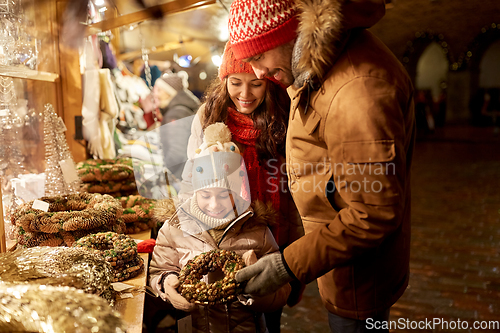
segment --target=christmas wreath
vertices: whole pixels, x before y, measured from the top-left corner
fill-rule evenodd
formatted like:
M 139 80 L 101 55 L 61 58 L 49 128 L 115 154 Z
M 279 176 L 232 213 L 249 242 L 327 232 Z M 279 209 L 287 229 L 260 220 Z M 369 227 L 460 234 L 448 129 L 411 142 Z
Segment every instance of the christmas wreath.
M 73 244 L 73 247 L 83 247 L 103 256 L 105 260 L 110 263 L 114 271 L 114 277 L 113 282 L 120 281 L 136 276 L 142 271 L 144 264 L 142 258 L 138 255 L 136 242 L 127 235 L 119 234 L 112 232 L 101 232 L 103 233 L 92 234 L 81 238 Z
M 216 249 L 199 255 L 188 261 L 181 271 L 179 277 L 179 291 L 189 302 L 204 305 L 210 305 L 228 302 L 235 300 L 237 295 L 243 292 L 244 285 L 235 281 L 235 276 L 236 272 L 245 266 L 243 259 L 233 251 Z M 203 276 L 220 268 L 224 274 L 224 278 L 209 284 L 201 280 Z
M 134 179 L 134 171 L 131 159 L 123 158 L 118 159 L 92 159 L 80 162 L 76 166 L 79 175 L 82 182 L 96 182 L 119 181 L 127 179 Z
M 148 230 L 155 226 L 156 222 L 152 218 L 156 200 L 145 198 L 139 195 L 133 195 L 116 198 L 120 201 L 123 208 L 123 213 L 122 218 L 126 224 L 126 229 L 125 233 L 128 234 L 138 233 L 144 230 Z
M 85 229 L 93 229 L 103 225 L 110 224 L 122 215 L 122 208 L 120 202 L 109 195 L 105 195 L 84 193 L 78 193 L 65 196 L 43 197 L 38 200 L 48 203 L 49 207 L 47 212 L 38 209 L 32 208 L 34 201 L 30 201 L 20 206 L 11 217 L 11 223 L 21 227 L 26 231 L 36 232 L 55 233 L 63 231 L 72 231 Z

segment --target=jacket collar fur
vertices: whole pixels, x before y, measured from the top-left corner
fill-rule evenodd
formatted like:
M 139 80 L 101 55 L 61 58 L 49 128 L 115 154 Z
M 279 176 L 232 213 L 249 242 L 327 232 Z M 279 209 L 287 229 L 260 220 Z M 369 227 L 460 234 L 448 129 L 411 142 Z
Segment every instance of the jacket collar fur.
M 296 0 L 299 21 L 298 36 L 295 43 L 292 58 L 292 70 L 295 80 L 294 84 L 296 88 L 302 88 L 307 81 L 315 91 L 321 84 L 336 60 L 343 47 L 351 29 L 358 28 L 366 28 L 372 26 L 382 18 L 385 13 L 385 5 L 384 0 Z

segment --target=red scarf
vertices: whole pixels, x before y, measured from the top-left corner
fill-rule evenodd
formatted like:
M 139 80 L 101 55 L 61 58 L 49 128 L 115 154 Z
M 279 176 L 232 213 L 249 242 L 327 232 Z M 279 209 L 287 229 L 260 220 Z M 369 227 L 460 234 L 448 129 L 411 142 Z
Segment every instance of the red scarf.
M 279 177 L 271 172 L 274 168 L 266 169 L 265 166 L 266 161 L 259 162 L 256 149 L 256 141 L 262 131 L 255 128 L 253 120 L 247 116 L 230 107 L 228 110 L 228 115 L 226 123 L 231 132 L 233 141 L 237 142 L 243 146 L 243 158 L 247 169 L 251 198 L 252 201 L 259 200 L 266 203 L 271 202 L 273 207 L 278 214 L 278 222 L 281 220 L 280 207 Z M 279 245 L 279 223 L 270 227 Z

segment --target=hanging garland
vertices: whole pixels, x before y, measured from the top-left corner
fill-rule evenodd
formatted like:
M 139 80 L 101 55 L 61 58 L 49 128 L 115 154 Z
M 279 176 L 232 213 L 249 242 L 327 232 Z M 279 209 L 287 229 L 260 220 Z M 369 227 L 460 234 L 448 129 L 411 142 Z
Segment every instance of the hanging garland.
M 450 65 L 450 69 L 454 71 L 453 66 L 454 63 L 452 55 L 449 48 L 449 45 L 446 41 L 443 34 L 437 34 L 428 29 L 424 31 L 420 31 L 415 33 L 415 38 L 411 40 L 406 43 L 406 49 L 403 55 L 402 61 L 404 66 L 407 67 L 409 66 L 410 62 L 415 56 L 415 52 L 418 51 L 422 52 L 430 43 L 435 42 L 442 48 L 442 52 L 446 57 Z
M 478 34 L 468 46 L 466 51 L 461 54 L 458 59 L 456 63 L 457 69 L 464 67 L 472 62 L 471 60 L 478 55 L 480 49 L 485 46 L 489 46 L 491 41 L 500 38 L 500 23 L 492 23 L 481 28 L 481 33 Z
M 466 51 L 461 54 L 455 62 L 450 51 L 449 45 L 446 41 L 443 34 L 436 34 L 430 30 L 420 31 L 415 33 L 414 38 L 406 43 L 406 49 L 403 56 L 402 62 L 407 68 L 414 57 L 417 50 L 422 51 L 430 42 L 435 42 L 441 47 L 443 52 L 447 58 L 449 63 L 449 69 L 452 71 L 462 70 L 471 63 L 471 60 L 478 55 L 480 49 L 485 46 L 489 46 L 491 41 L 499 38 L 500 34 L 500 23 L 492 23 L 481 28 L 481 33 L 477 35 L 474 39 L 468 46 Z

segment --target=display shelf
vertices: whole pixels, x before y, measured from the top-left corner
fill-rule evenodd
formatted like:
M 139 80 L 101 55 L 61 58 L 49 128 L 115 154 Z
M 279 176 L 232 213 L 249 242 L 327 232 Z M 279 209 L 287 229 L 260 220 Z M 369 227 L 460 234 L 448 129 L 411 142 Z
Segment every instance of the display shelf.
M 59 75 L 55 73 L 31 70 L 27 68 L 2 65 L 0 65 L 0 76 L 16 78 L 36 80 L 48 82 L 55 82 L 59 77 Z

